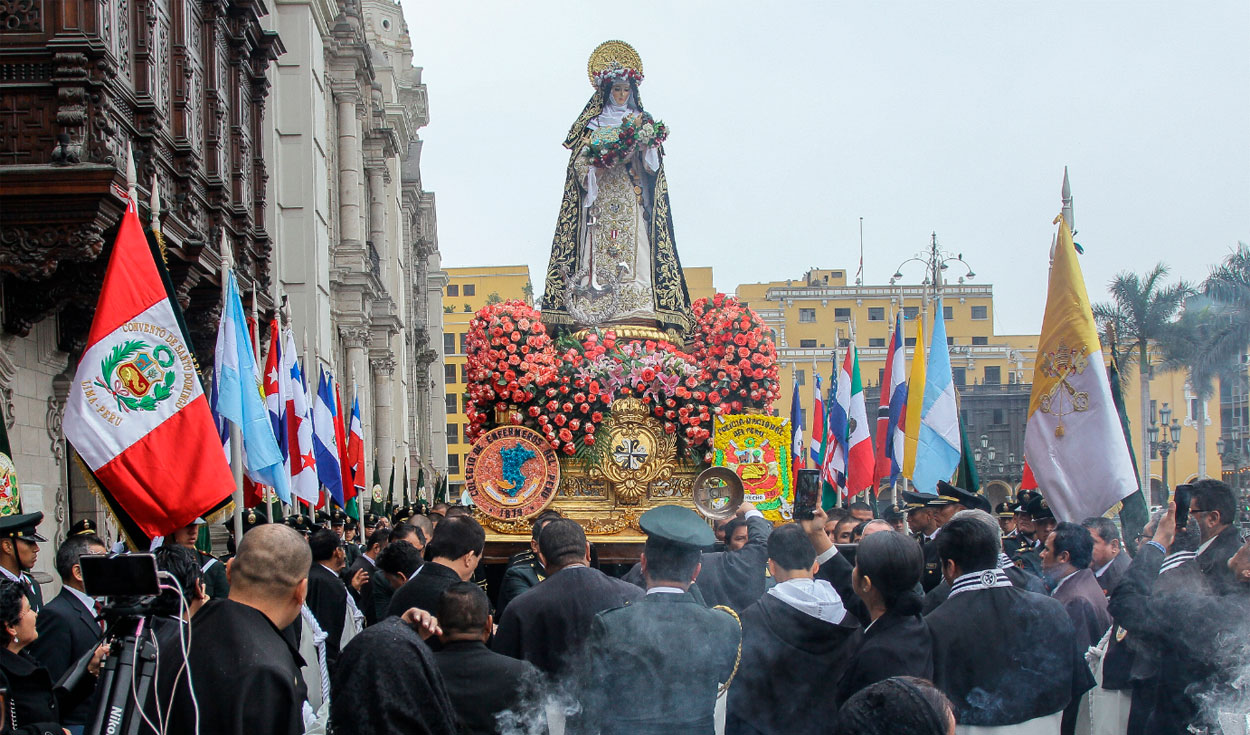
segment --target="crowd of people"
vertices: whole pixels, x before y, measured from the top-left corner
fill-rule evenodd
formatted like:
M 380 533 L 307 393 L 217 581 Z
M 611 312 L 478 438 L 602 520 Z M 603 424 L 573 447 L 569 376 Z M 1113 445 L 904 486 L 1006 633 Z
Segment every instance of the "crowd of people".
M 359 528 L 341 513 L 271 522 L 255 511 L 245 513 L 243 536 L 223 560 L 196 550 L 197 524 L 175 532 L 153 553 L 167 583 L 152 605 L 147 635 L 156 653 L 154 682 L 139 712 L 142 733 L 316 733 L 813 733 L 949 735 L 953 733 L 1218 733 L 1220 710 L 1247 705 L 1246 651 L 1250 637 L 1250 544 L 1237 533 L 1235 495 L 1223 482 L 1194 483 L 1186 524 L 1171 506 L 1128 543 L 1111 519 L 1058 522 L 1041 494 L 1028 493 L 992 509 L 984 497 L 941 482 L 937 494 L 902 493 L 902 505 L 856 503 L 775 527 L 749 502 L 731 520 L 710 524 L 685 506 L 659 506 L 640 516 L 646 538 L 638 563 L 619 578 L 603 571 L 581 525 L 552 511 L 534 518 L 530 549 L 513 557 L 496 588 L 487 589 L 482 563 L 487 533 L 465 507 L 401 508 L 386 519 L 367 514 Z M 96 681 L 110 648 L 102 643 L 102 603 L 85 592 L 80 559 L 110 551 L 90 523 L 77 523 L 55 554 L 61 592 L 47 604 L 28 573 L 39 554 L 38 513 L 0 519 L 0 669 L 5 733 L 79 733 L 93 721 L 100 695 Z

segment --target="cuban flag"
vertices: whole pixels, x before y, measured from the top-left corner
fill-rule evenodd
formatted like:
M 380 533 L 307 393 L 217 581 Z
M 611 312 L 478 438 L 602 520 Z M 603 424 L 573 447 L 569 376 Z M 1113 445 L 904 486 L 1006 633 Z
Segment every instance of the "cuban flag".
M 933 325 L 926 368 L 926 376 L 920 425 L 918 433 L 915 467 L 912 478 L 917 492 L 937 494 L 937 482 L 950 480 L 958 465 L 961 455 L 961 443 L 956 398 L 944 323 L 942 301 L 940 297 L 935 302 Z
M 271 342 L 264 371 L 263 382 L 266 408 L 284 463 L 288 460 L 289 443 L 287 436 L 286 409 L 287 400 L 283 391 L 284 383 L 281 379 L 281 367 L 282 361 L 281 336 L 276 319 L 270 324 Z
M 334 500 L 342 506 L 344 502 L 344 492 L 340 460 L 335 432 L 336 402 L 332 386 L 333 379 L 327 370 L 320 369 L 318 389 L 313 404 L 313 445 L 316 463 L 318 481 L 324 486 Z
M 792 473 L 797 483 L 797 471 L 806 466 L 805 456 L 803 447 L 804 441 L 804 425 L 799 388 L 796 379 L 794 386 L 792 401 L 791 424 L 792 438 L 791 453 Z
M 313 436 L 313 424 L 307 396 L 307 389 L 297 356 L 293 332 L 288 328 L 285 333 L 281 361 L 282 368 L 279 376 L 282 383 L 282 394 L 287 402 L 285 410 L 287 451 L 286 469 L 291 481 L 293 495 L 312 506 L 316 504 L 320 496 Z
M 132 542 L 146 549 L 149 538 L 168 534 L 227 502 L 236 485 L 195 366 L 193 348 L 179 324 L 176 303 L 170 297 L 132 201 L 127 204 L 109 260 L 84 351 L 70 386 L 62 431 L 99 483 L 101 494 Z
M 242 437 L 245 471 L 252 481 L 272 487 L 283 502 L 290 502 L 289 482 L 284 471 L 283 459 L 262 396 L 262 384 L 234 274 L 231 270 L 227 275 L 227 285 L 215 352 L 215 368 L 218 394 L 213 408 L 216 413 L 238 426 Z
M 363 496 L 366 490 L 365 464 L 364 459 L 365 449 L 359 402 L 358 391 L 354 391 L 353 404 L 347 441 L 347 453 L 349 472 L 352 479 L 352 488 L 355 496 Z M 349 505 L 349 516 L 352 509 Z

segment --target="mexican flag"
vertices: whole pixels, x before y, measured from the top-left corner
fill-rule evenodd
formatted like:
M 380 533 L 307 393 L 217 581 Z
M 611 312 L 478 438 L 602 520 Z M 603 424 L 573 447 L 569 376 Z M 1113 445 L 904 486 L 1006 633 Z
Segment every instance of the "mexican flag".
M 151 538 L 187 525 L 229 498 L 234 488 L 233 477 L 196 370 L 191 346 L 187 341 L 141 227 L 134 202 L 128 204 L 111 254 L 85 350 L 70 388 L 63 427 L 65 436 L 97 480 L 107 503 L 126 516 L 123 523 Z
M 848 417 L 845 444 L 847 451 L 845 486 L 845 497 L 850 498 L 873 486 L 875 462 L 871 440 L 871 427 L 868 419 L 858 360 L 858 349 L 852 344 L 847 352 L 838 381 L 838 404 L 846 407 Z

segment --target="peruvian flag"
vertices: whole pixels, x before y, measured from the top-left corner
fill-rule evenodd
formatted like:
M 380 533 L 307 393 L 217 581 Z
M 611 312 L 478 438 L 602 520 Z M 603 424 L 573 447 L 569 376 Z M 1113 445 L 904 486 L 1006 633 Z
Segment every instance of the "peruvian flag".
M 68 396 L 63 428 L 65 435 L 99 482 L 109 504 L 125 514 L 136 530 L 150 538 L 164 535 L 188 524 L 228 499 L 234 488 L 234 480 L 196 370 L 193 355 L 148 244 L 133 201 L 128 203 L 110 258 L 85 349 Z
M 285 451 L 287 472 L 291 480 L 292 494 L 312 506 L 317 503 L 320 492 L 317 477 L 317 467 L 313 442 L 313 424 L 307 397 L 307 389 L 297 357 L 297 352 L 292 330 L 288 328 L 283 336 L 284 348 L 281 353 L 280 390 L 286 401 L 284 434 L 286 443 Z

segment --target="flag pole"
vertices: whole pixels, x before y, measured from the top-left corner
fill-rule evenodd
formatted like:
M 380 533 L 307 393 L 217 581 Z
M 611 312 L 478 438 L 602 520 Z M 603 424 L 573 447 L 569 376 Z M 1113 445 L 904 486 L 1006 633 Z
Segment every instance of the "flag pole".
M 233 495 L 234 508 L 233 525 L 236 540 L 241 540 L 243 534 L 242 523 L 243 486 L 242 437 L 240 427 L 233 422 L 228 422 L 230 446 L 230 462 L 235 484 Z M 223 224 L 220 241 L 222 306 L 223 311 L 227 309 L 228 285 L 233 265 L 233 257 L 227 238 L 226 230 Z

